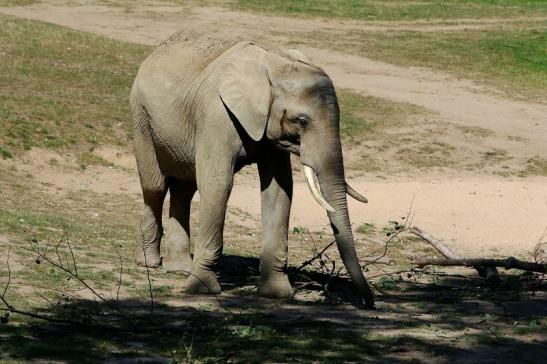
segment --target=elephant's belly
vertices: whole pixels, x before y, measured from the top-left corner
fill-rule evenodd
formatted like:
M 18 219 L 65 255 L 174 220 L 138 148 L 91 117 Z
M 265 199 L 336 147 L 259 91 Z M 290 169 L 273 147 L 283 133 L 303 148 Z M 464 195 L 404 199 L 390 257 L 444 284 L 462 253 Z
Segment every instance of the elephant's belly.
M 152 136 L 154 148 L 160 169 L 163 175 L 184 180 L 195 180 L 195 164 L 194 141 L 194 133 L 189 125 L 180 122 L 179 120 L 187 120 L 181 117 L 176 117 L 172 119 L 161 113 L 154 113 L 155 109 L 151 111 L 152 117 L 152 121 L 150 125 L 152 130 Z
M 154 133 L 154 146 L 160 169 L 163 175 L 170 177 L 174 177 L 183 180 L 195 180 L 196 176 L 195 169 L 195 158 L 193 144 L 192 135 L 186 135 L 180 129 L 178 134 L 165 132 Z
M 196 181 L 195 164 L 194 158 L 188 155 L 182 150 L 171 150 L 162 148 L 158 148 L 157 152 L 158 160 L 162 173 L 166 176 L 188 181 Z

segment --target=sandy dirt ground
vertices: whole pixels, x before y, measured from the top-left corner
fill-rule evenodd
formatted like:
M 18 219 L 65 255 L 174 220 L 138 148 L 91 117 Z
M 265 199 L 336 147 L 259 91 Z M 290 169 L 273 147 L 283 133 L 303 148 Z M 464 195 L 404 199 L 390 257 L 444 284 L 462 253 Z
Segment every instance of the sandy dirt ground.
M 364 176 L 353 179 L 351 184 L 371 200 L 367 206 L 350 201 L 350 213 L 355 226 L 365 222 L 373 223 L 380 228 L 392 220 L 406 216 L 411 207 L 415 224 L 450 243 L 456 251 L 469 255 L 527 255 L 544 233 L 547 226 L 547 177 L 512 179 L 482 174 L 449 172 L 445 174 L 428 173 L 384 179 Z M 441 120 L 457 125 L 479 127 L 493 131 L 501 140 L 513 135 L 526 141 L 513 148 L 517 154 L 547 156 L 547 106 L 517 101 L 505 97 L 498 91 L 425 68 L 406 68 L 329 50 L 305 47 L 304 51 L 318 64 L 324 67 L 338 87 L 397 101 L 419 105 L 435 112 Z M 496 21 L 461 20 L 458 25 L 426 22 L 386 22 L 370 25 L 360 22 L 292 19 L 235 12 L 219 8 L 137 7 L 131 10 L 101 6 L 56 6 L 42 4 L 28 7 L 0 8 L 1 13 L 50 22 L 135 43 L 156 44 L 173 33 L 183 29 L 199 30 L 234 40 L 245 38 L 283 44 L 289 40 L 279 35 L 273 30 L 294 31 L 309 31 L 320 28 L 335 31 L 357 28 L 372 31 L 384 31 L 392 29 L 429 31 L 485 28 L 495 25 Z M 102 193 L 127 193 L 138 199 L 139 185 L 131 155 L 124 151 L 103 151 L 105 157 L 115 163 L 115 168 L 95 167 L 82 171 L 63 169 L 38 170 L 32 166 L 40 163 L 40 153 L 29 154 L 23 167 L 52 193 L 86 189 Z M 291 224 L 317 230 L 328 229 L 325 213 L 318 207 L 308 208 L 315 204 L 299 177 L 296 184 Z M 237 177 L 230 201 L 230 207 L 242 209 L 255 216 L 258 228 L 260 205 L 258 182 L 255 169 L 247 168 Z

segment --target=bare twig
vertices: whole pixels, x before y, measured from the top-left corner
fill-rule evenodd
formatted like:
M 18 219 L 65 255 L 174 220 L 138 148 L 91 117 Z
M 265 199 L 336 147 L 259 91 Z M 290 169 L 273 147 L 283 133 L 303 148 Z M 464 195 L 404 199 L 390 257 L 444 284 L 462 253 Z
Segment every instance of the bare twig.
M 78 271 L 76 261 L 74 254 L 74 253 L 70 244 L 68 236 L 68 233 L 64 224 L 62 224 L 63 232 L 64 230 L 65 241 L 70 253 L 72 259 L 75 275 L 78 275 Z
M 362 267 L 363 269 L 370 265 L 377 263 L 380 260 L 384 258 L 387 254 L 390 243 L 395 240 L 398 236 L 407 230 L 407 226 L 411 225 L 413 220 L 413 214 L 412 210 L 414 202 L 416 196 L 414 195 L 411 201 L 408 213 L 404 219 L 403 225 L 397 225 L 398 229 L 395 233 L 391 235 L 385 243 L 383 251 L 380 255 L 373 259 L 366 262 Z M 372 254 L 377 253 L 376 252 L 370 253 Z
M 542 260 L 542 256 L 543 249 L 542 251 L 542 246 L 547 244 L 547 241 L 543 241 L 547 233 L 547 228 L 545 228 L 542 234 L 538 240 L 527 261 L 533 261 L 537 263 L 541 261 Z
M 47 244 L 45 248 L 41 248 L 40 244 L 36 238 L 32 238 L 31 247 L 24 249 L 38 255 L 38 259 L 67 274 L 84 287 L 77 290 L 85 289 L 89 291 L 97 298 L 106 305 L 116 311 L 118 316 L 105 321 L 103 317 L 99 320 L 83 310 L 77 319 L 60 318 L 34 311 L 26 311 L 18 308 L 9 301 L 6 296 L 12 284 L 12 274 L 10 265 L 11 251 L 11 246 L 8 247 L 6 266 L 7 274 L 7 281 L 1 291 L 0 302 L 5 307 L 0 307 L 0 312 L 12 313 L 52 323 L 113 331 L 148 332 L 161 330 L 163 332 L 178 331 L 178 328 L 165 327 L 164 324 L 153 320 L 147 321 L 152 325 L 142 325 L 143 319 L 150 319 L 136 315 L 129 315 L 123 312 L 118 306 L 108 301 L 80 276 L 80 272 L 76 273 L 75 269 L 71 268 L 72 264 L 68 266 L 63 261 L 60 248 L 64 238 L 60 240 L 51 254 L 47 254 L 50 250 Z M 33 286 L 31 286 L 38 295 L 52 306 L 58 304 L 42 294 Z M 70 294 L 65 292 L 54 287 L 47 287 L 46 290 L 54 290 L 64 295 L 75 297 Z M 117 327 L 116 322 L 123 322 L 123 325 Z M 74 259 L 73 264 L 76 260 L 76 256 L 71 253 Z
M 307 266 L 308 266 L 314 262 L 315 261 L 322 258 L 322 256 L 335 242 L 336 241 L 332 241 L 320 251 L 318 252 L 311 258 L 302 263 L 296 270 L 297 272 L 300 271 Z
M 36 289 L 37 288 L 31 285 L 32 288 L 36 295 L 37 295 L 45 301 L 52 306 L 55 305 L 55 302 L 48 298 Z
M 11 245 L 8 246 L 6 265 L 8 274 L 8 278 L 6 283 L 2 294 L 0 297 L 5 304 L 6 304 L 5 297 L 9 287 L 11 283 L 11 276 L 10 261 L 10 257 Z
M 61 237 L 58 241 L 57 244 L 54 249 L 55 249 L 55 252 L 58 259 L 59 265 L 63 265 L 60 254 L 59 253 L 59 248 L 64 239 L 64 237 L 66 233 L 66 231 L 63 231 L 63 235 Z M 35 242 L 38 247 L 38 241 L 35 237 L 34 243 Z
M 109 302 L 79 275 L 74 272 L 68 268 L 64 266 L 62 262 L 58 263 L 54 261 L 48 256 L 44 254 L 38 249 L 34 249 L 22 248 L 31 252 L 36 253 L 40 259 L 48 263 L 54 267 L 68 274 L 70 277 L 75 279 L 87 289 L 96 297 L 101 301 L 109 305 Z
M 336 241 L 332 241 L 324 247 L 319 251 L 315 240 L 312 234 L 308 230 L 308 235 L 314 246 L 314 255 L 309 259 L 303 262 L 296 270 L 296 272 L 302 272 L 304 268 L 308 266 L 317 261 L 318 261 L 321 271 L 328 277 L 324 283 L 316 280 L 312 278 L 312 282 L 305 283 L 302 287 L 297 288 L 297 291 L 306 288 L 313 284 L 316 284 L 321 287 L 326 296 L 330 297 L 329 287 L 331 283 L 335 278 L 339 277 L 341 272 L 342 268 L 336 269 L 336 265 L 335 260 L 331 259 L 327 256 L 326 251 L 331 247 L 332 247 L 335 242 Z M 327 261 L 323 258 L 325 257 L 329 260 Z M 329 266 L 329 262 L 330 264 L 330 269 Z
M 368 266 L 376 263 L 382 259 L 387 255 L 388 248 L 391 242 L 395 239 L 402 233 L 407 229 L 404 226 L 399 230 L 394 233 L 394 234 L 390 235 L 389 239 L 385 242 L 383 252 L 378 256 L 368 261 L 364 264 L 363 264 L 362 268 L 364 268 Z
M 144 242 L 144 233 L 142 229 L 142 218 L 140 221 L 139 229 L 140 227 L 142 246 L 145 266 L 147 279 L 148 281 L 148 285 L 150 301 L 150 315 L 153 316 L 154 312 L 154 299 L 152 281 L 151 281 L 149 268 L 147 262 L 147 257 L 146 250 Z
M 11 283 L 11 278 L 10 257 L 11 245 L 8 248 L 6 263 L 6 267 L 8 275 L 8 278 L 3 290 L 2 295 L 0 295 L 0 301 L 4 304 L 5 308 L 0 309 L 2 311 L 6 311 L 10 313 L 14 313 L 19 314 L 30 317 L 49 321 L 50 322 L 65 324 L 80 324 L 80 322 L 75 321 L 71 320 L 57 319 L 53 318 L 43 315 L 27 311 L 20 310 L 11 304 L 9 302 L 6 298 L 7 293 Z
M 115 246 L 115 250 L 118 256 L 120 267 L 118 283 L 116 293 L 116 301 L 118 305 L 119 303 L 119 294 L 121 287 L 122 283 L 123 265 L 123 261 L 121 255 L 117 246 Z
M 82 277 L 76 271 L 72 271 L 70 268 L 65 266 L 60 258 L 59 249 L 60 245 L 58 244 L 55 249 L 56 255 L 59 261 L 59 264 L 42 251 L 39 244 L 38 240 L 33 239 L 33 244 L 31 244 L 31 248 L 22 248 L 38 255 L 38 259 L 46 262 L 56 268 L 69 275 L 69 277 L 74 279 L 78 282 L 89 291 L 98 299 L 110 308 L 118 312 L 122 316 L 127 318 L 124 312 L 122 312 L 120 308 L 106 299 L 96 290 Z M 66 232 L 62 235 L 65 236 Z

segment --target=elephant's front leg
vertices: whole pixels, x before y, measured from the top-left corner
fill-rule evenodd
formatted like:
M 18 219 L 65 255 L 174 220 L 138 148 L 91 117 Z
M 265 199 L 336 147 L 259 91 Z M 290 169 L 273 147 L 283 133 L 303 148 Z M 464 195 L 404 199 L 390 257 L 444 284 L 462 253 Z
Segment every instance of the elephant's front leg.
M 191 293 L 219 293 L 221 288 L 216 277 L 215 270 L 222 253 L 224 223 L 228 199 L 232 188 L 234 170 L 231 161 L 227 164 L 215 163 L 212 158 L 204 158 L 211 162 L 199 164 L 197 179 L 198 189 L 200 197 L 199 237 L 195 247 L 191 272 L 186 283 L 186 292 Z
M 260 268 L 262 280 L 258 290 L 260 295 L 272 297 L 289 297 L 293 296 L 293 290 L 286 274 L 288 247 L 287 243 L 288 237 L 288 228 L 293 186 L 290 159 L 289 153 L 271 149 L 258 162 L 261 185 L 261 208 L 263 235 L 262 234 L 263 245 L 260 263 Z

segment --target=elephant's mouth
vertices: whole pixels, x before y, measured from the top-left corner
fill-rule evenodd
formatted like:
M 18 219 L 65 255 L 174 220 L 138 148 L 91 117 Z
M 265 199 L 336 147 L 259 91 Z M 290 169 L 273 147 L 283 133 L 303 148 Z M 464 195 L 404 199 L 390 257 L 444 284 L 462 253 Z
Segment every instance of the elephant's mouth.
M 275 146 L 280 149 L 292 153 L 300 158 L 300 141 L 299 137 L 288 137 L 290 138 L 280 139 L 274 142 Z M 308 175 L 306 175 L 306 179 L 312 193 L 321 206 L 330 211 L 332 208 L 328 203 L 326 205 L 321 202 L 322 195 L 320 199 L 311 187 L 316 185 L 311 178 L 311 177 L 315 176 L 308 171 Z M 362 195 L 354 189 L 346 182 L 346 188 L 348 195 L 357 200 L 363 203 L 368 203 L 368 199 Z M 311 167 L 307 167 L 311 170 Z
M 300 156 L 300 138 L 297 136 L 277 140 L 275 143 L 276 146 L 281 149 L 285 151 L 287 151 L 296 155 L 296 156 Z

